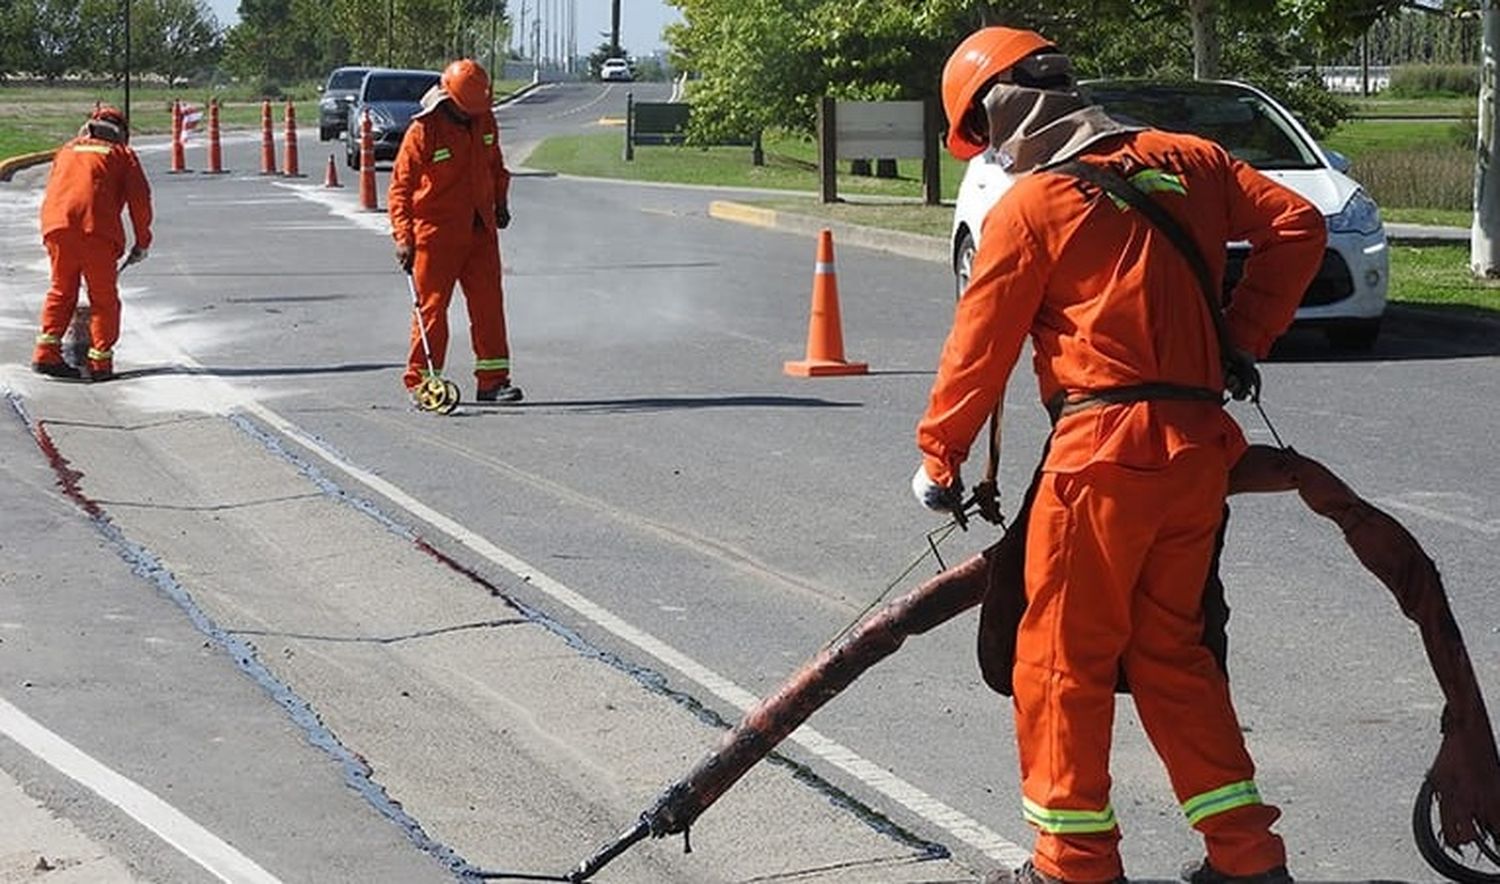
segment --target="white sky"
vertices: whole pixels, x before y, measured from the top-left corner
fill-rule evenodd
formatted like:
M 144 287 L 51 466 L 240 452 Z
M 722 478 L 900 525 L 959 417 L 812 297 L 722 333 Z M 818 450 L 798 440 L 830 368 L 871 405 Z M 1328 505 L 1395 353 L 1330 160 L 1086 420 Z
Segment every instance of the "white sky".
M 622 0 L 621 27 L 621 42 L 630 54 L 643 55 L 666 47 L 660 33 L 666 24 L 680 19 L 678 11 L 661 0 Z M 610 0 L 576 0 L 577 18 L 577 43 L 580 54 L 589 54 L 599 43 L 606 41 L 610 25 Z M 221 25 L 227 26 L 238 21 L 239 0 L 208 0 L 208 4 Z M 558 5 L 555 0 L 526 0 L 529 11 L 540 3 L 544 10 Z M 519 12 L 521 0 L 505 0 L 513 16 Z

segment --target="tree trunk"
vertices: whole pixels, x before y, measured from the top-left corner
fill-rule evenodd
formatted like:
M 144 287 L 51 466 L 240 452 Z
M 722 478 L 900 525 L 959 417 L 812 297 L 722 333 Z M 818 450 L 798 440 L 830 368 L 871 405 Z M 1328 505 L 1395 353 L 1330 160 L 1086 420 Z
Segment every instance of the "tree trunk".
M 1194 79 L 1216 79 L 1219 75 L 1220 50 L 1217 33 L 1216 0 L 1189 0 L 1193 37 Z
M 1500 115 L 1497 111 L 1497 52 L 1500 48 L 1500 0 L 1484 0 L 1482 15 L 1482 41 L 1477 126 L 1478 133 L 1474 193 L 1474 214 L 1471 235 L 1471 269 L 1476 276 L 1486 278 L 1500 277 L 1500 177 L 1495 174 L 1500 164 Z

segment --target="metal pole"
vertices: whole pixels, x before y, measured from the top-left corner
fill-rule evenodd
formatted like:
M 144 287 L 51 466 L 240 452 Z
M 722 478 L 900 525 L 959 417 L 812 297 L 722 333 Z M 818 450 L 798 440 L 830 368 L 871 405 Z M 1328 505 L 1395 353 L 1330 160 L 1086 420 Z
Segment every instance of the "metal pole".
M 131 109 L 131 31 L 130 27 L 131 13 L 131 0 L 124 0 L 124 21 L 123 25 L 124 39 L 123 59 L 124 77 L 124 106 L 122 110 L 126 121 L 127 129 L 129 128 Z

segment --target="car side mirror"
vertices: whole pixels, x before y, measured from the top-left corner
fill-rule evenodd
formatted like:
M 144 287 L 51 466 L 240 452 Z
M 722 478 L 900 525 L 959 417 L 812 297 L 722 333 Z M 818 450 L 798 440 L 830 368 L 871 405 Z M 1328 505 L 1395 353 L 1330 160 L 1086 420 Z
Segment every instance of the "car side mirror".
M 1324 148 L 1324 152 L 1331 167 L 1342 174 L 1347 174 L 1351 167 L 1351 162 L 1348 157 L 1338 151 L 1330 149 Z

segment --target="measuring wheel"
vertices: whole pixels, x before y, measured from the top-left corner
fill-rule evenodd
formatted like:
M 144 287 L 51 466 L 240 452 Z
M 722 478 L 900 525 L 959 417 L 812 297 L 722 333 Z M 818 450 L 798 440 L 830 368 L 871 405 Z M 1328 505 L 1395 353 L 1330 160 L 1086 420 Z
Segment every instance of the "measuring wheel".
M 437 377 L 429 377 L 417 388 L 415 399 L 420 409 L 446 415 L 454 411 L 460 402 L 460 392 L 456 384 L 449 380 Z

